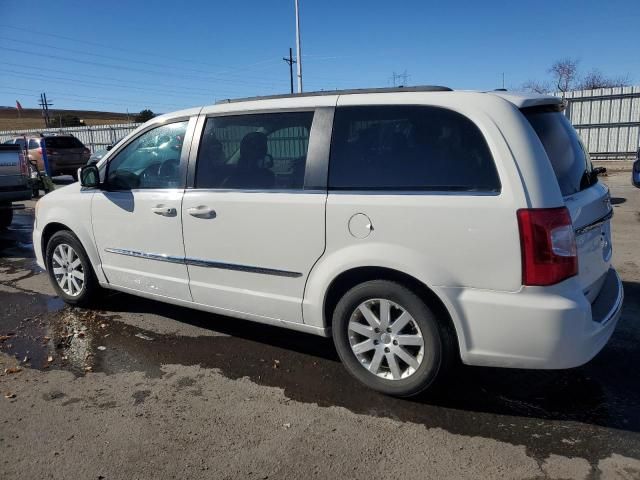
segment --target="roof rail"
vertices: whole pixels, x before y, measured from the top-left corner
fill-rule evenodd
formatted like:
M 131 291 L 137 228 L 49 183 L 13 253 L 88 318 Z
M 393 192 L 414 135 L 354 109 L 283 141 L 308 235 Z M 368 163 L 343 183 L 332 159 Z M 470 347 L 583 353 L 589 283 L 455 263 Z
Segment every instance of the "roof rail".
M 396 87 L 374 88 L 351 89 L 335 90 L 327 90 L 299 93 L 249 97 L 233 99 L 225 99 L 216 101 L 216 104 L 220 104 L 240 102 L 260 100 L 318 96 L 376 93 L 411 92 L 444 92 L 453 91 L 451 88 L 443 86 L 434 86 L 426 85 L 424 86 Z

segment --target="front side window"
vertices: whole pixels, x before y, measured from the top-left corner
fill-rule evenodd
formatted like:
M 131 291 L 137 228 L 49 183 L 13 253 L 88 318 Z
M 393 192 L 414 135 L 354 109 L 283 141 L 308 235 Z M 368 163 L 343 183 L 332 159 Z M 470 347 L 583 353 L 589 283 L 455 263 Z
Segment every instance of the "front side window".
M 500 192 L 500 182 L 492 156 L 482 133 L 472 121 L 460 114 L 443 108 L 423 106 L 371 106 L 367 107 L 345 107 L 337 109 L 335 115 L 329 170 L 329 189 L 341 190 Z
M 303 188 L 307 152 L 313 112 L 285 112 L 281 113 L 255 114 L 207 118 L 198 154 L 195 187 L 202 188 L 265 190 L 287 190 Z
M 180 188 L 184 185 L 180 173 L 180 159 L 188 122 L 184 121 L 163 125 L 150 130 L 139 136 L 132 141 L 111 160 L 107 168 L 107 184 L 109 189 L 118 190 L 170 188 Z

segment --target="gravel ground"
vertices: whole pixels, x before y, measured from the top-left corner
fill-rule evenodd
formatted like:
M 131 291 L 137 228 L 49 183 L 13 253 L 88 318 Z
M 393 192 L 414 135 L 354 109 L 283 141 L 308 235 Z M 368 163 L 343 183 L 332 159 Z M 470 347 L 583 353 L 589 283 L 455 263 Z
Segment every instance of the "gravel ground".
M 395 478 L 640 479 L 640 349 L 640 256 L 640 190 L 630 186 L 629 173 L 616 173 L 604 179 L 611 187 L 614 207 L 614 262 L 625 283 L 626 301 L 621 322 L 611 342 L 596 359 L 581 368 L 558 372 L 542 372 L 462 367 L 440 391 L 411 401 L 381 396 L 356 384 L 344 371 L 329 340 L 157 303 L 122 294 L 109 294 L 93 311 L 66 307 L 55 297 L 47 279 L 34 263 L 30 234 L 34 205 L 18 213 L 11 229 L 0 235 L 0 478 L 119 479 L 144 478 Z

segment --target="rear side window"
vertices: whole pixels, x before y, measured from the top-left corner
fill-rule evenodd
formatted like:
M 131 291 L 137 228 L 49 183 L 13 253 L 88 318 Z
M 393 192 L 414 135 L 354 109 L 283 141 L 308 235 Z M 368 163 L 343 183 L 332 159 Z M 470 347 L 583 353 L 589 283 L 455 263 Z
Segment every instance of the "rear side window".
M 337 108 L 335 115 L 329 173 L 329 188 L 343 190 L 384 190 L 482 192 L 500 192 L 500 182 L 492 156 L 483 135 L 472 121 L 460 114 L 446 109 L 424 106 L 369 106 Z
M 535 108 L 522 110 L 524 114 L 534 129 L 543 145 L 554 171 L 563 196 L 571 195 L 591 185 L 590 177 L 587 173 L 591 171 L 591 163 L 588 155 L 577 133 L 567 118 L 561 113 L 556 110 Z
M 309 138 L 314 112 L 283 112 L 279 113 L 253 114 L 207 118 L 198 154 L 195 183 L 197 188 L 214 188 L 247 190 L 298 190 L 303 189 Z
M 31 149 L 36 149 L 40 147 L 38 140 L 34 139 L 30 139 L 28 144 L 28 148 Z
M 64 137 L 47 137 L 45 141 L 47 146 L 51 148 L 61 149 L 72 148 L 83 148 L 84 146 L 77 138 L 73 137 Z

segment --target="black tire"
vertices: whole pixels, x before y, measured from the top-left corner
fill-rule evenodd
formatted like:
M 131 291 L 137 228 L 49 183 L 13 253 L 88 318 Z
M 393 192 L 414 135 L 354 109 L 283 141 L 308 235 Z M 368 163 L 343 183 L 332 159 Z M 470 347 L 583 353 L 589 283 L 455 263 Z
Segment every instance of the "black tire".
M 50 239 L 47 244 L 45 256 L 45 261 L 50 281 L 59 297 L 67 304 L 84 307 L 89 306 L 95 301 L 100 291 L 100 287 L 88 257 L 81 243 L 73 233 L 67 230 L 63 230 L 55 233 Z M 58 246 L 64 244 L 68 245 L 73 249 L 81 263 L 84 280 L 79 294 L 75 295 L 70 295 L 62 289 L 55 278 L 53 268 L 54 252 Z
M 11 225 L 13 218 L 13 210 L 10 208 L 12 204 L 0 204 L 0 229 L 4 229 Z
M 436 378 L 441 377 L 454 361 L 455 355 L 455 342 L 446 324 L 438 320 L 432 311 L 419 296 L 409 289 L 396 282 L 384 280 L 374 280 L 363 283 L 352 288 L 340 299 L 333 313 L 333 340 L 340 358 L 348 371 L 357 379 L 370 388 L 390 396 L 406 397 L 419 394 L 434 384 Z M 412 316 L 424 340 L 423 357 L 418 367 L 406 378 L 394 379 L 383 378 L 369 371 L 358 359 L 352 349 L 349 338 L 349 320 L 356 310 L 363 302 L 376 299 L 386 299 L 400 306 Z M 381 368 L 389 365 L 385 357 L 382 361 Z

